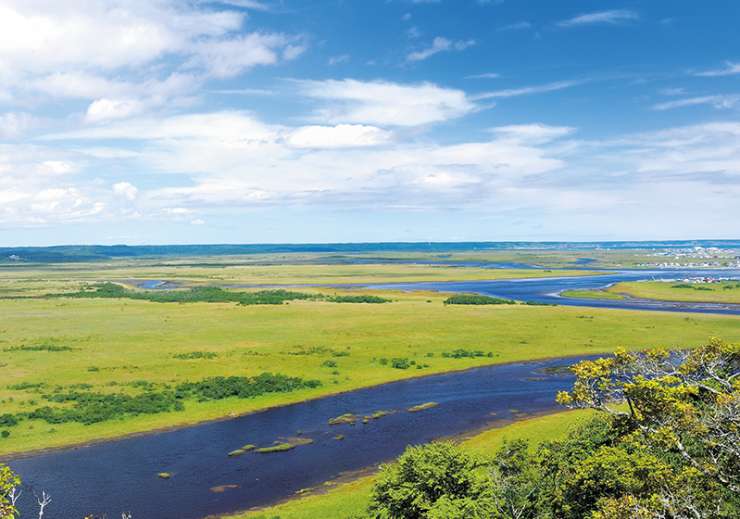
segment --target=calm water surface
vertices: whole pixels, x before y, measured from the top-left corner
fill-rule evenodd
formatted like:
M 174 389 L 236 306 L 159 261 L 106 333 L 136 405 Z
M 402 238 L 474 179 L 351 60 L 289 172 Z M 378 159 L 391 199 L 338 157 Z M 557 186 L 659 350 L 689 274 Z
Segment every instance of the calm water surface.
M 598 289 L 623 281 L 658 280 L 664 279 L 669 280 L 698 277 L 728 277 L 740 280 L 740 270 L 715 270 L 711 271 L 691 270 L 663 271 L 626 271 L 601 275 L 574 277 L 540 278 L 486 281 L 397 283 L 372 285 L 368 288 L 379 289 L 410 290 L 430 290 L 448 292 L 476 293 L 531 302 L 575 306 L 628 309 L 710 313 L 740 315 L 740 305 L 720 303 L 700 303 L 657 301 L 637 299 L 611 300 L 583 299 L 563 297 L 559 294 L 567 290 Z

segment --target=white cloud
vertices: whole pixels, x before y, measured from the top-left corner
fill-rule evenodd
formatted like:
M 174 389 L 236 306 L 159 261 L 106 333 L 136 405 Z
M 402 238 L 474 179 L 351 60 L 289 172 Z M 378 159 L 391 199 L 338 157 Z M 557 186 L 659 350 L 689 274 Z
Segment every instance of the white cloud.
M 694 97 L 659 103 L 652 106 L 654 110 L 662 111 L 691 106 L 704 105 L 709 105 L 717 109 L 728 109 L 732 108 L 740 102 L 740 95 L 715 95 Z
M 158 108 L 166 105 L 179 106 L 192 102 L 191 96 L 207 79 L 233 77 L 253 68 L 295 59 L 306 50 L 306 44 L 300 36 L 254 31 L 244 33 L 242 29 L 246 15 L 243 11 L 229 8 L 218 2 L 181 2 L 177 0 L 129 0 L 125 2 L 104 0 L 3 0 L 0 6 L 0 81 L 3 85 L 0 97 L 17 98 L 37 106 L 46 101 L 39 94 L 55 98 L 77 98 L 100 102 L 90 106 L 86 120 L 97 121 L 110 117 L 128 117 L 145 108 Z M 248 1 L 250 8 L 259 8 L 261 3 Z
M 113 185 L 113 189 L 114 193 L 130 201 L 136 200 L 139 190 L 132 184 L 128 182 L 118 182 Z
M 465 76 L 466 79 L 496 79 L 501 77 L 501 75 L 497 73 L 480 73 L 482 74 L 477 74 Z
M 582 14 L 569 19 L 557 23 L 561 27 L 572 27 L 597 24 L 616 24 L 624 22 L 633 21 L 639 19 L 638 13 L 628 10 L 607 10 Z
M 267 3 L 255 0 L 202 0 L 203 3 L 212 4 L 219 4 L 228 5 L 261 11 L 268 11 L 272 8 Z
M 208 70 L 213 76 L 222 78 L 234 76 L 258 65 L 267 65 L 277 63 L 282 57 L 287 60 L 295 58 L 303 51 L 304 47 L 290 45 L 290 39 L 284 35 L 252 33 L 239 37 L 205 41 L 196 45 L 195 54 L 188 64 Z
M 315 112 L 315 119 L 327 123 L 353 123 L 398 126 L 416 126 L 453 119 L 473 112 L 477 107 L 463 91 L 441 87 L 431 83 L 409 84 L 402 84 L 383 81 L 360 81 L 352 79 L 339 80 L 311 81 L 297 81 L 300 93 L 308 97 L 324 101 L 327 106 Z
M 702 71 L 694 73 L 696 76 L 707 77 L 718 77 L 736 75 L 740 74 L 740 63 L 727 61 L 724 68 L 719 69 L 715 69 Z
M 502 138 L 534 144 L 542 144 L 571 134 L 576 130 L 572 127 L 552 126 L 541 124 L 528 124 L 524 125 L 509 125 L 492 128 L 491 131 Z
M 37 125 L 37 119 L 30 114 L 22 112 L 9 112 L 0 114 L 0 139 L 14 139 L 20 137 L 35 126 Z
M 134 0 L 121 4 L 97 0 L 34 1 L 20 0 L 5 0 L 0 8 L 0 60 L 16 69 L 39 72 L 57 70 L 61 67 L 97 68 L 110 70 L 126 66 L 140 65 L 154 61 L 169 53 L 187 51 L 194 41 L 206 37 L 221 36 L 240 27 L 244 16 L 236 12 L 187 9 L 172 1 L 158 1 Z
M 87 122 L 95 123 L 108 120 L 128 117 L 142 110 L 142 105 L 138 100 L 132 99 L 110 99 L 105 98 L 98 99 L 91 103 L 88 107 L 85 118 Z
M 417 51 L 409 53 L 407 56 L 407 61 L 423 61 L 441 52 L 452 51 L 462 51 L 476 44 L 474 40 L 467 40 L 453 41 L 443 37 L 435 37 L 430 47 Z
M 544 93 L 566 89 L 582 84 L 584 81 L 560 81 L 541 85 L 523 87 L 511 89 L 506 89 L 486 92 L 473 96 L 473 100 L 480 100 L 500 98 L 505 98 L 542 93 Z
M 335 126 L 305 126 L 292 131 L 287 138 L 288 145 L 297 148 L 334 148 L 357 147 L 375 146 L 386 143 L 390 140 L 389 132 L 373 126 L 344 124 Z

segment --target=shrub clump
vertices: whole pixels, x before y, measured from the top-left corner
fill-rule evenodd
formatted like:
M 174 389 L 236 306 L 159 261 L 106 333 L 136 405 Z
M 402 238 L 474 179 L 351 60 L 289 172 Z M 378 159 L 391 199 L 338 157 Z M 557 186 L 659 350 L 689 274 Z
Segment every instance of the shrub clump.
M 377 304 L 390 303 L 392 300 L 373 295 L 336 295 L 327 297 L 327 301 L 335 303 L 360 303 Z
M 241 398 L 253 398 L 266 393 L 274 393 L 289 392 L 301 389 L 316 388 L 322 384 L 317 380 L 307 380 L 297 377 L 291 377 L 280 374 L 263 373 L 255 377 L 232 376 L 228 377 L 212 377 L 196 382 L 189 382 L 178 385 L 176 389 L 177 398 L 194 398 L 200 401 L 219 400 L 232 397 Z
M 174 358 L 182 360 L 210 359 L 218 357 L 217 353 L 205 351 L 193 351 L 195 352 L 182 353 L 173 355 Z
M 459 294 L 447 298 L 444 302 L 445 305 L 489 305 L 512 304 L 516 304 L 515 301 L 507 299 L 475 294 Z
M 458 359 L 465 358 L 488 357 L 492 357 L 495 355 L 491 352 L 486 353 L 480 350 L 468 350 L 460 348 L 461 349 L 456 349 L 450 352 L 443 352 L 442 355 L 445 358 L 451 358 Z
M 314 299 L 316 296 L 306 293 L 283 290 L 264 290 L 253 292 L 230 291 L 217 287 L 197 287 L 185 290 L 149 291 L 140 291 L 130 290 L 118 284 L 107 282 L 86 287 L 77 292 L 57 294 L 52 295 L 56 297 L 89 298 L 123 298 L 163 303 L 192 303 L 196 302 L 225 303 L 231 302 L 243 305 L 282 304 L 287 301 L 296 300 Z
M 38 408 L 28 414 L 28 418 L 42 420 L 52 424 L 56 424 L 68 422 L 77 422 L 88 425 L 126 416 L 132 416 L 182 410 L 184 406 L 171 391 L 156 392 L 152 391 L 137 395 L 119 394 L 105 394 L 90 392 L 74 392 L 45 395 L 45 400 L 56 403 L 72 403 L 73 407 L 54 407 L 46 406 Z

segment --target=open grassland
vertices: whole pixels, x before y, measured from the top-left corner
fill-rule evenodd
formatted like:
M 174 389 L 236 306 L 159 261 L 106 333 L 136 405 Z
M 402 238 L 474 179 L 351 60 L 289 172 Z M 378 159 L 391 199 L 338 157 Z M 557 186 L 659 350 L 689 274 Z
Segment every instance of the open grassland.
M 242 380 L 230 381 L 229 389 L 251 396 L 201 400 L 194 397 L 183 400 L 184 409 L 168 409 L 169 400 L 154 403 L 164 407 L 155 413 L 128 415 L 87 425 L 79 422 L 50 423 L 41 419 L 21 419 L 18 424 L 0 424 L 11 435 L 0 438 L 0 454 L 73 444 L 229 416 L 405 378 L 501 362 L 611 351 L 618 347 L 641 348 L 652 346 L 681 347 L 696 345 L 715 335 L 731 341 L 740 340 L 740 321 L 738 317 L 516 305 L 444 305 L 445 294 L 379 293 L 393 301 L 385 304 L 344 304 L 321 300 L 299 300 L 281 305 L 239 306 L 233 303 L 164 303 L 127 299 L 0 299 L 0 414 L 23 415 L 47 405 L 63 409 L 71 405 L 69 394 L 92 392 L 97 394 L 138 395 L 147 388 L 181 389 L 188 395 L 202 395 L 207 388 L 190 385 L 212 376 L 252 377 L 267 372 L 319 382 L 318 387 L 290 381 L 291 391 L 251 395 L 254 388 Z
M 233 516 L 232 519 L 318 519 L 351 517 L 364 511 L 369 503 L 374 476 L 365 476 L 355 480 L 334 486 L 327 486 L 325 491 L 293 499 L 272 507 Z M 564 438 L 569 430 L 585 420 L 592 414 L 588 411 L 567 411 L 523 420 L 503 427 L 491 429 L 473 436 L 460 443 L 475 452 L 485 455 L 493 455 L 505 440 L 522 439 L 528 440 L 533 446 L 548 440 L 556 440 Z
M 726 281 L 714 283 L 696 283 L 643 281 L 645 282 L 625 282 L 616 284 L 608 288 L 606 293 L 611 293 L 616 295 L 623 294 L 638 298 L 672 301 L 701 302 L 728 303 L 740 304 L 740 281 Z
M 561 292 L 561 296 L 569 298 L 587 299 L 623 300 L 624 296 L 620 294 L 600 289 L 594 289 L 592 290 L 587 289 L 583 290 L 568 290 Z

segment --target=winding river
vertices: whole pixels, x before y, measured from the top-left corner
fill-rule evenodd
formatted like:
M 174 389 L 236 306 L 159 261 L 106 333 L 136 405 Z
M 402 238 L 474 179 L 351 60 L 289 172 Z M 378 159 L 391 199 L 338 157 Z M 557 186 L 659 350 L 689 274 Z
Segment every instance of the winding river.
M 396 382 L 251 414 L 242 417 L 71 449 L 58 450 L 10 460 L 8 464 L 22 476 L 26 487 L 20 506 L 33 510 L 35 491 L 48 490 L 54 499 L 45 519 L 77 519 L 89 514 L 119 518 L 121 511 L 130 511 L 135 519 L 195 519 L 268 504 L 294 495 L 300 490 L 396 457 L 409 445 L 454 435 L 533 414 L 555 411 L 555 392 L 571 387 L 572 375 L 557 368 L 573 363 L 574 359 L 549 360 L 493 366 Z M 740 271 L 626 271 L 595 276 L 485 281 L 381 284 L 369 288 L 481 293 L 525 301 L 594 307 L 740 314 L 740 304 L 678 303 L 632 299 L 618 300 L 573 299 L 560 296 L 563 290 L 600 288 L 621 281 L 709 276 L 738 277 Z M 263 446 L 297 438 L 312 441 L 288 451 L 268 454 L 250 452 L 235 458 L 226 454 L 248 443 Z M 383 410 L 393 412 L 380 418 L 349 425 L 328 425 L 330 419 L 349 412 L 362 416 Z M 418 412 L 408 412 L 410 407 L 431 401 L 440 405 Z M 152 289 L 169 288 L 161 281 L 150 281 Z M 163 472 L 172 474 L 168 480 L 157 476 Z
M 33 492 L 45 489 L 54 497 L 45 519 L 80 519 L 87 514 L 114 518 L 129 510 L 135 519 L 194 519 L 263 505 L 295 495 L 297 491 L 398 456 L 406 446 L 466 432 L 532 414 L 556 410 L 555 392 L 571 387 L 572 375 L 563 368 L 577 359 L 554 359 L 541 361 L 500 365 L 401 381 L 260 412 L 233 419 L 76 448 L 48 452 L 8 461 L 21 476 L 26 486 L 21 505 L 23 509 L 34 510 Z M 286 452 L 267 454 L 251 452 L 238 457 L 227 457 L 227 453 L 245 444 L 265 446 L 289 437 L 310 438 L 314 442 Z M 393 411 L 385 417 L 353 425 L 328 425 L 330 419 L 349 412 L 367 416 L 379 410 Z M 419 412 L 409 412 L 408 408 L 431 401 L 440 405 Z M 170 480 L 157 477 L 160 471 L 172 473 Z
M 572 290 L 584 290 L 604 288 L 618 282 L 648 280 L 671 280 L 698 277 L 724 277 L 740 279 L 740 270 L 715 270 L 711 271 L 693 270 L 671 270 L 633 271 L 612 272 L 590 276 L 516 279 L 512 280 L 393 283 L 368 285 L 373 289 L 412 290 L 476 293 L 536 303 L 605 308 L 710 313 L 740 315 L 740 304 L 679 302 L 627 298 L 620 300 L 579 299 L 561 296 L 561 292 Z

